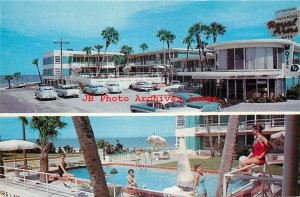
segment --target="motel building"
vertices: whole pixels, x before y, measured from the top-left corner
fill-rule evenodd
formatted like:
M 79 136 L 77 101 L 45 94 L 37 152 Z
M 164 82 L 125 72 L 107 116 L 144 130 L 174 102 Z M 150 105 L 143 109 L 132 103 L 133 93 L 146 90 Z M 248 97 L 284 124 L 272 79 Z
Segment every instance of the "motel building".
M 234 41 L 208 45 L 207 48 L 214 51 L 214 66 L 209 71 L 207 70 L 203 72 L 191 72 L 187 71 L 177 73 L 184 79 L 190 81 L 196 81 L 200 83 L 201 91 L 202 95 L 216 96 L 220 98 L 224 98 L 243 101 L 251 99 L 255 97 L 270 97 L 284 95 L 288 89 L 299 84 L 300 80 L 299 62 L 300 44 L 299 44 L 287 39 L 259 39 L 255 40 L 250 40 Z
M 175 48 L 171 48 L 169 56 L 168 50 L 146 51 L 148 52 L 130 54 L 127 58 L 127 65 L 124 63 L 118 66 L 112 61 L 112 57 L 116 55 L 124 55 L 116 52 L 107 53 L 105 57 L 102 51 L 98 56 L 98 53 L 94 51 L 87 57 L 85 52 L 81 51 L 65 50 L 62 51 L 62 60 L 63 80 L 64 84 L 82 83 L 83 85 L 112 83 L 116 82 L 125 89 L 129 87 L 129 85 L 138 81 L 145 81 L 149 83 L 156 82 L 164 82 L 166 72 L 168 83 L 173 79 L 177 79 L 177 73 L 183 71 L 184 67 L 186 71 L 193 72 L 201 71 L 201 65 L 198 50 L 189 50 L 187 59 L 187 53 L 186 49 Z M 61 65 L 60 50 L 53 50 L 43 54 L 43 73 L 44 83 L 54 86 L 60 85 L 61 73 Z M 214 65 L 214 53 L 207 51 L 207 61 L 211 67 Z M 100 72 L 96 75 L 97 67 L 102 64 Z M 205 59 L 203 55 L 201 55 L 201 62 Z M 129 71 L 125 72 L 125 68 L 129 68 Z M 117 73 L 117 77 L 115 77 L 115 73 Z
M 176 128 L 175 132 L 176 140 L 176 147 L 180 147 L 182 141 L 184 141 L 187 149 L 190 153 L 208 152 L 210 148 L 205 116 L 176 116 Z M 252 126 L 257 123 L 261 123 L 265 127 L 262 134 L 268 139 L 272 133 L 273 134 L 281 131 L 285 131 L 285 116 L 279 114 L 277 115 L 274 114 L 270 115 L 240 115 L 240 122 L 238 130 L 237 141 L 238 145 L 251 145 L 254 140 L 252 133 Z M 216 147 L 218 143 L 225 140 L 228 125 L 229 115 L 210 115 L 208 119 L 210 127 L 210 131 L 213 141 L 214 146 Z

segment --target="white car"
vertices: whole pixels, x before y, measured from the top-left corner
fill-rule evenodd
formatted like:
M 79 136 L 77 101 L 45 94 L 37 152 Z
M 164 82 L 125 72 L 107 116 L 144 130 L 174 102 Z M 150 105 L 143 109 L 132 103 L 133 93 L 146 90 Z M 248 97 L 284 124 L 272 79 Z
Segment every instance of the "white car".
M 26 86 L 26 84 L 22 82 L 18 82 L 20 83 L 16 83 L 14 86 L 14 88 L 22 88 Z
M 118 83 L 109 83 L 111 84 L 107 84 L 107 88 L 109 93 L 121 93 L 122 92 L 122 88 L 120 87 Z
M 57 92 L 56 92 L 54 87 L 50 86 L 41 86 L 43 87 L 38 87 L 35 92 L 35 95 L 38 100 L 51 99 L 56 100 L 58 96 Z
M 153 89 L 152 87 L 148 82 L 140 81 L 141 82 L 137 82 L 133 85 L 133 89 L 135 90 L 142 91 L 149 91 Z
M 56 89 L 56 93 L 57 92 L 59 97 L 79 97 L 80 93 L 81 93 L 79 87 L 75 85 L 61 85 Z
M 91 85 L 87 87 L 84 88 L 84 92 L 89 94 L 96 95 L 104 95 L 108 93 L 108 89 L 104 86 L 100 84 L 98 85 Z

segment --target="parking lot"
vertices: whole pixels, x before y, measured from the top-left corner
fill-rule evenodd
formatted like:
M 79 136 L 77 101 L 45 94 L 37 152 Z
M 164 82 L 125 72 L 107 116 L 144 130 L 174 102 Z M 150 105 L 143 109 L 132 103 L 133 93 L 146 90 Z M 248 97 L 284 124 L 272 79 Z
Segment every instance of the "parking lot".
M 120 94 L 109 94 L 106 96 L 90 96 L 87 94 L 82 94 L 77 98 L 59 98 L 55 100 L 40 101 L 36 99 L 34 94 L 35 88 L 24 88 L 20 89 L 0 90 L 0 113 L 130 113 L 130 104 L 142 102 L 143 97 L 149 96 L 148 92 L 140 92 L 132 90 L 125 90 Z M 230 105 L 225 107 L 222 112 L 240 112 L 244 113 L 251 112 L 300 112 L 300 104 L 299 100 L 288 100 L 287 102 L 279 103 L 240 103 L 236 105 Z

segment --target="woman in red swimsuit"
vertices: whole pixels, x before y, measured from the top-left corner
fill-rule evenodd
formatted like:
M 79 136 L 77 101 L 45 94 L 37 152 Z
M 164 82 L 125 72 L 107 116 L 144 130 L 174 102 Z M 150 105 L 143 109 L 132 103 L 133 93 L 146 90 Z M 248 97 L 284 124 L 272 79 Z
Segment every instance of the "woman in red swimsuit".
M 261 135 L 263 129 L 262 125 L 258 123 L 259 124 L 254 125 L 252 131 L 255 138 L 254 142 L 252 146 L 252 152 L 248 155 L 247 159 L 244 160 L 240 163 L 239 168 L 242 167 L 253 164 L 262 165 L 265 163 L 265 154 L 267 153 L 268 141 L 263 135 Z

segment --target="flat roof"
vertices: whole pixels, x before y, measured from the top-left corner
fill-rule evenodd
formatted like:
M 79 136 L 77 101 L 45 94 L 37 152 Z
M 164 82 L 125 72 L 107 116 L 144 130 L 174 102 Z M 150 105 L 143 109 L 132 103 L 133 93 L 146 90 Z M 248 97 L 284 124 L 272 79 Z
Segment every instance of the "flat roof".
M 230 48 L 243 47 L 247 46 L 252 47 L 254 47 L 258 45 L 273 45 L 274 47 L 276 46 L 289 45 L 294 44 L 295 48 L 295 50 L 300 51 L 300 44 L 295 42 L 291 40 L 285 39 L 253 39 L 251 40 L 242 40 L 230 41 L 226 42 L 218 43 L 207 45 L 207 48 L 213 50 L 220 50 Z

